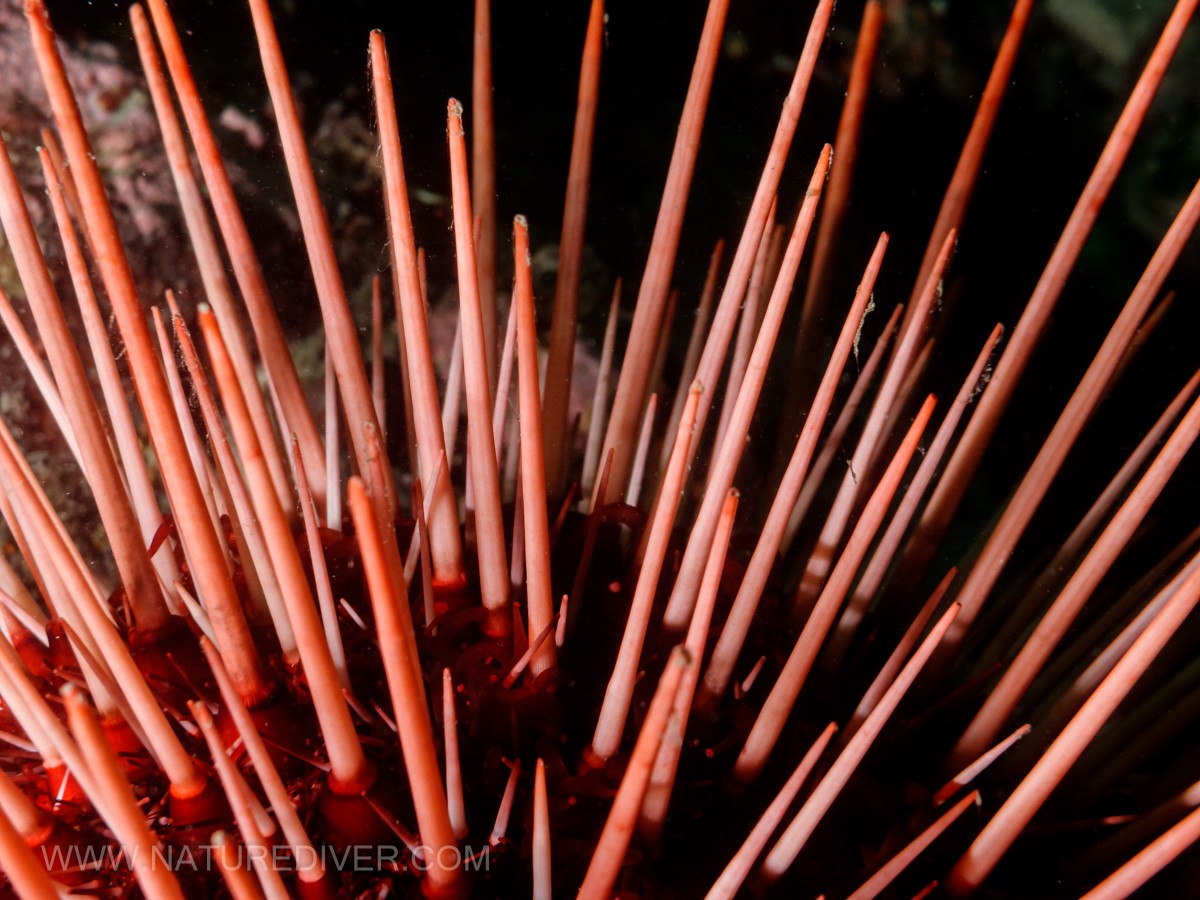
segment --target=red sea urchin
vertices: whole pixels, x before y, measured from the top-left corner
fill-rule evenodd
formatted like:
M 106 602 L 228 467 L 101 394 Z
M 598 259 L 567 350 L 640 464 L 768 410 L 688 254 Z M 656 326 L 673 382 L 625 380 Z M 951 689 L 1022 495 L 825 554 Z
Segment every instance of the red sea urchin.
M 608 397 L 620 296 L 611 303 L 594 404 L 573 424 L 570 396 L 605 9 L 590 5 L 542 392 L 528 221 L 514 218 L 512 303 L 503 311 L 490 125 L 489 3 L 477 3 L 475 103 L 446 108 L 459 337 L 442 401 L 431 352 L 424 257 L 417 247 L 385 38 L 370 35 L 372 106 L 380 144 L 389 280 L 395 298 L 400 379 L 391 391 L 382 364 L 384 290 L 375 278 L 368 372 L 267 0 L 248 2 L 310 267 L 326 339 L 326 427 L 311 412 L 235 190 L 165 1 L 132 10 L 132 25 L 200 277 L 183 295 L 198 343 L 168 290 L 169 323 L 131 268 L 41 0 L 27 0 L 29 34 L 56 125 L 39 154 L 55 226 L 36 234 L 7 147 L 0 154 L 0 216 L 37 338 L 3 297 L 0 313 L 89 483 L 118 578 L 113 592 L 72 542 L 7 426 L 0 431 L 0 510 L 16 545 L 0 572 L 2 751 L 0 863 L 18 897 L 57 897 L 61 885 L 103 896 L 384 896 L 395 891 L 433 896 L 728 896 L 746 890 L 843 894 L 1127 895 L 1170 863 L 1197 837 L 1195 624 L 1187 620 L 1200 595 L 1195 513 L 1176 499 L 1200 421 L 1196 375 L 1179 389 L 1139 351 L 1179 315 L 1161 295 L 1200 215 L 1200 189 L 1183 202 L 1103 343 L 1053 371 L 1075 387 L 1037 451 L 1008 435 L 1018 386 L 1063 291 L 1198 3 L 1178 1 L 1008 340 L 983 311 L 952 309 L 951 252 L 974 253 L 966 208 L 1034 3 L 1017 0 L 924 256 L 896 277 L 914 286 L 903 308 L 892 301 L 888 235 L 857 245 L 847 212 L 870 80 L 905 12 L 866 2 L 834 144 L 789 162 L 798 120 L 831 25 L 832 0 L 818 0 L 759 182 L 727 266 L 717 245 L 682 364 L 670 363 L 677 251 L 728 2 L 711 1 L 616 385 Z M 1071 498 L 1044 503 L 1080 436 L 1101 460 Z M 1175 896 L 1194 886 L 1194 858 L 1157 877 Z M 1153 410 L 1111 412 L 1130 378 Z M 857 291 L 842 291 L 841 274 L 858 253 L 867 262 Z M 110 306 L 124 353 L 114 360 L 101 308 Z M 794 317 L 786 312 L 800 273 L 808 284 Z M 874 302 L 894 309 L 883 328 L 867 314 Z M 826 477 L 844 446 L 845 477 Z M 752 426 L 779 441 L 748 441 Z

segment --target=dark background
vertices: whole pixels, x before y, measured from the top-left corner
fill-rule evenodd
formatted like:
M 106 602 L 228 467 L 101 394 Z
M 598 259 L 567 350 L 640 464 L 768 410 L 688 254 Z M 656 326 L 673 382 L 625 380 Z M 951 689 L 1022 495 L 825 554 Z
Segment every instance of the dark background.
M 1171 6 L 1167 0 L 1130 4 L 1098 2 L 1036 5 L 952 266 L 951 286 L 957 297 L 927 383 L 956 385 L 992 324 L 1000 320 L 1011 330 Z M 1008 2 L 890 2 L 833 296 L 848 296 L 880 229 L 893 239 L 876 294 L 881 313 L 905 298 L 1011 7 Z M 984 473 L 1005 485 L 1029 461 L 1200 169 L 1199 37 L 1192 27 L 1077 268 L 997 439 L 1006 445 Z M 471 3 L 292 2 L 273 5 L 289 66 L 313 132 L 330 103 L 371 124 L 366 49 L 368 29 L 382 27 L 389 41 L 410 185 L 433 192 L 433 202 L 416 203 L 418 235 L 430 254 L 431 284 L 450 283 L 454 261 L 442 198 L 448 193 L 443 111 L 450 95 L 465 100 L 470 121 Z M 651 234 L 704 9 L 702 2 L 613 2 L 609 9 L 587 239 L 589 252 L 580 331 L 598 338 L 612 279 L 624 275 L 631 297 Z M 738 236 L 814 4 L 746 1 L 732 4 L 676 268 L 676 284 L 683 292 L 679 355 L 713 241 Z M 499 0 L 492 6 L 502 288 L 508 278 L 506 222 L 518 211 L 529 216 L 535 248 L 557 242 L 587 4 Z M 256 155 L 231 140 L 229 153 L 246 164 L 265 196 L 290 204 L 246 7 L 223 0 L 177 0 L 172 6 L 213 114 L 229 103 L 268 125 L 268 142 Z M 1195 366 L 1197 263 L 1193 244 L 1169 283 L 1180 295 L 1166 321 L 1101 414 L 1103 438 L 1079 465 L 1097 470 L 1079 481 L 1085 495 L 1110 471 Z M 832 141 L 862 3 L 844 0 L 838 4 L 781 189 L 780 209 L 790 218 L 820 144 Z M 51 4 L 61 34 L 110 40 L 135 63 L 123 3 Z M 1091 35 L 1103 25 L 1095 6 L 1120 26 L 1117 47 Z M 367 191 L 350 198 L 366 216 L 378 217 L 378 194 Z M 303 269 L 281 267 L 276 277 L 306 292 Z M 345 173 L 317 173 L 331 200 Z M 361 253 L 367 260 L 384 260 L 381 231 L 378 245 Z M 887 316 L 879 314 L 864 334 L 872 338 Z M 996 502 L 991 490 L 980 498 L 980 513 Z M 367 273 L 347 271 L 348 282 L 362 284 Z M 1073 26 L 1054 7 L 1074 8 Z

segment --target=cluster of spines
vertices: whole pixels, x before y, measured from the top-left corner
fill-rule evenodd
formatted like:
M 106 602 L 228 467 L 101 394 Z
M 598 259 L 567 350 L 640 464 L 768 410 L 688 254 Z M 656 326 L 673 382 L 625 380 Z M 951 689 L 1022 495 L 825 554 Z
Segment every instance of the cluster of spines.
M 3 514 L 53 615 L 49 619 L 6 565 L 0 691 L 59 796 L 50 820 L 7 775 L 0 783 L 3 864 L 22 896 L 54 896 L 57 889 L 28 848 L 49 841 L 68 793 L 135 855 L 134 874 L 147 897 L 179 896 L 180 880 L 151 859 L 156 836 L 136 804 L 146 785 L 166 779 L 173 834 L 224 820 L 247 845 L 267 842 L 277 827 L 297 859 L 317 857 L 262 728 L 268 711 L 296 703 L 280 680 L 301 678 L 320 746 L 322 826 L 353 843 L 353 811 L 369 811 L 421 858 L 422 886 L 433 897 L 465 892 L 464 868 L 444 863 L 467 831 L 453 675 L 442 670 L 443 739 L 436 736 L 409 593 L 420 565 L 425 629 L 439 628 L 438 612 L 477 606 L 480 639 L 504 647 L 512 667 L 496 680 L 507 690 L 523 679 L 548 691 L 580 606 L 598 530 L 609 505 L 654 494 L 630 576 L 630 609 L 581 766 L 598 769 L 620 754 L 649 638 L 671 645 L 579 889 L 587 897 L 611 894 L 635 834 L 653 847 L 662 837 L 689 714 L 721 707 L 772 572 L 803 526 L 817 535 L 792 604 L 807 617 L 732 765 L 732 778 L 746 784 L 761 776 L 818 661 L 845 659 L 881 590 L 919 584 L 1007 406 L 1197 4 L 1179 0 L 1020 319 L 982 386 L 1003 330 L 992 329 L 902 493 L 937 403 L 926 397 L 896 444 L 933 345 L 927 329 L 1033 3 L 1018 0 L 908 301 L 891 316 L 817 454 L 845 365 L 857 347 L 889 240 L 882 234 L 867 264 L 728 613 L 715 612 L 739 499 L 734 482 L 807 243 L 822 204 L 796 355 L 803 358 L 824 305 L 883 17 L 879 3 L 867 3 L 836 146 L 821 150 L 790 233 L 775 224 L 777 191 L 834 3 L 819 0 L 747 219 L 718 296 L 721 247 L 716 248 L 657 463 L 651 464 L 663 363 L 676 297 L 668 290 L 728 2 L 711 0 L 611 409 L 606 402 L 619 298 L 613 300 L 581 476 L 587 535 L 571 591 L 554 602 L 551 547 L 571 504 L 572 444 L 568 405 L 604 7 L 593 0 L 585 45 L 544 394 L 540 389 L 527 221 L 513 221 L 514 293 L 502 353 L 498 351 L 487 0 L 477 3 L 474 179 L 470 179 L 460 103 L 447 109 L 460 329 L 443 411 L 429 347 L 422 262 L 413 232 L 384 37 L 371 34 L 370 51 L 403 372 L 416 528 L 402 552 L 395 476 L 384 452 L 381 285 L 373 290 L 372 369 L 366 369 L 267 2 L 249 1 L 327 336 L 325 436 L 309 408 L 166 3 L 133 8 L 133 27 L 208 302 L 196 311 L 210 365 L 205 370 L 180 310 L 168 293 L 174 344 L 157 307 L 148 323 L 41 0 L 27 0 L 31 33 L 63 148 L 47 133 L 41 160 L 117 448 L 115 455 L 6 154 L 0 152 L 0 212 L 47 358 L 45 363 L 5 297 L 0 312 L 93 491 L 123 586 L 115 611 L 64 532 L 8 431 L 0 433 Z M 1135 349 L 1137 334 L 1200 217 L 1200 189 L 1190 195 L 960 586 L 949 571 L 914 618 L 834 743 L 835 725 L 822 730 L 709 893 L 731 897 L 755 867 L 768 884 L 787 873 L 914 682 L 949 672 L 1011 553 L 1093 411 Z M 931 798 L 933 812 L 958 798 L 869 878 L 853 896 L 872 897 L 981 798 L 969 784 L 1031 727 L 1002 736 L 1032 684 L 1176 470 L 1200 428 L 1195 376 L 1179 393 L 1037 583 L 1050 590 L 1060 568 L 1074 570 L 1035 626 L 1037 593 L 1009 619 L 1008 637 L 1033 629 L 946 759 L 955 776 Z M 944 880 L 951 895 L 980 886 L 1200 598 L 1200 573 L 1191 535 L 1160 567 L 1167 585 L 1136 594 L 1115 640 L 1068 686 L 1041 725 L 1052 740 Z M 344 486 L 386 687 L 369 702 L 397 734 L 417 831 L 409 832 L 376 791 L 381 761 L 365 749 L 356 717 L 365 720 L 348 665 L 320 530 L 342 526 L 339 401 L 357 474 Z M 89 255 L 115 315 L 175 528 L 167 539 L 89 277 Z M 246 782 L 198 689 L 183 711 L 154 690 L 149 658 L 192 687 L 213 681 L 260 783 L 262 798 Z M 1196 837 L 1195 814 L 1179 819 L 1092 894 L 1117 897 L 1151 876 Z M 655 603 L 728 356 L 729 369 L 703 488 L 660 617 Z M 534 768 L 529 873 L 535 896 L 550 896 L 553 880 L 547 779 L 541 759 Z M 847 473 L 819 530 L 807 514 L 861 403 L 867 409 Z M 216 859 L 235 896 L 281 896 L 288 887 L 268 865 L 248 874 L 229 863 L 229 835 L 219 832 Z M 452 478 L 460 391 L 465 393 L 468 539 L 464 541 Z M 521 767 L 514 761 L 490 843 L 504 838 Z M 254 348 L 243 338 L 221 244 L 252 322 Z M 518 471 L 513 528 L 506 536 L 504 471 Z M 59 681 L 67 728 L 35 686 Z M 219 242 L 188 155 L 189 134 L 220 234 Z M 332 889 L 316 867 L 298 872 L 302 891 Z M 279 654 L 261 653 L 253 621 L 268 622 Z M 207 440 L 192 421 L 180 369 L 198 399 Z M 513 379 L 518 390 L 519 441 L 505 422 Z M 205 741 L 209 763 L 185 746 L 181 731 Z M 776 835 L 809 778 L 806 800 Z M 766 658 L 735 688 L 744 696 Z M 258 388 L 255 349 L 270 389 Z M 956 445 L 955 430 L 980 395 Z

